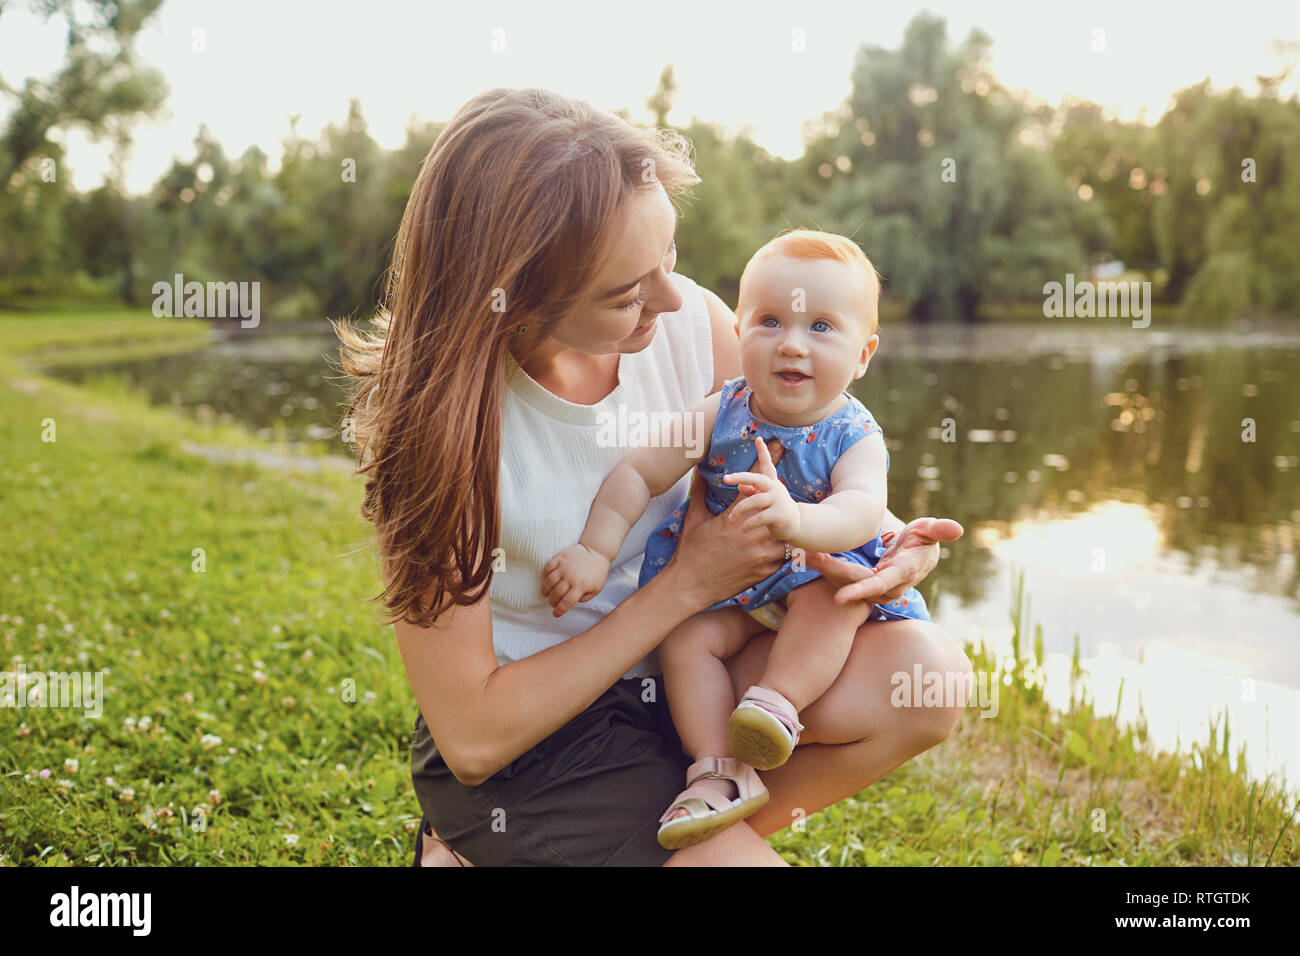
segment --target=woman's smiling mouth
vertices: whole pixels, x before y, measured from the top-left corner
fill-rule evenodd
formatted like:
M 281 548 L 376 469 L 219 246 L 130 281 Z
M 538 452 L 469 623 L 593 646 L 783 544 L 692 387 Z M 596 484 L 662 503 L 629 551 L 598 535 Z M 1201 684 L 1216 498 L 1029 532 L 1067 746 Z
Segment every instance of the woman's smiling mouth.
M 645 334 L 647 332 L 652 328 L 657 320 L 658 316 L 655 316 L 654 318 L 642 325 L 637 325 L 629 335 L 629 337 L 638 337 Z

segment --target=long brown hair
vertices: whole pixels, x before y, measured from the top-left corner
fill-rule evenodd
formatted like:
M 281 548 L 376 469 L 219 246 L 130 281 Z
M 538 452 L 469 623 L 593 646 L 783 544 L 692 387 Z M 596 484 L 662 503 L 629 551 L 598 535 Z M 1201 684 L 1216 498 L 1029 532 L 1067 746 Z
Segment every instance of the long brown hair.
M 630 194 L 659 182 L 674 200 L 697 181 L 690 143 L 673 131 L 640 128 L 580 101 L 539 89 L 492 89 L 474 96 L 443 128 L 422 165 L 403 215 L 374 332 L 360 332 L 344 322 L 334 323 L 343 371 L 351 378 L 348 413 L 365 484 L 361 515 L 375 526 L 387 586 L 380 598 L 390 613 L 385 625 L 404 619 L 425 627 L 450 606 L 475 604 L 489 585 L 500 526 L 498 483 L 507 352 L 517 328 L 528 326 L 527 341 L 540 344 L 570 310 L 583 301 L 611 252 L 607 226 Z

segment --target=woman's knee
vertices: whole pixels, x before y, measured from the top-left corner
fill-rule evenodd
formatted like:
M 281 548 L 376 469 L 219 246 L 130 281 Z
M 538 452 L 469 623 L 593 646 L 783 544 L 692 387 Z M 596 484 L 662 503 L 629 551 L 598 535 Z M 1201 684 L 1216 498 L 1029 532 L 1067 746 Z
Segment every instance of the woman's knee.
M 973 668 L 965 652 L 940 626 L 928 621 L 909 621 L 906 637 L 907 656 L 912 663 L 910 670 L 895 675 L 891 682 L 891 704 L 900 708 L 907 734 L 919 752 L 939 744 L 951 735 L 967 706 L 973 681 Z M 921 684 L 914 687 L 919 675 Z

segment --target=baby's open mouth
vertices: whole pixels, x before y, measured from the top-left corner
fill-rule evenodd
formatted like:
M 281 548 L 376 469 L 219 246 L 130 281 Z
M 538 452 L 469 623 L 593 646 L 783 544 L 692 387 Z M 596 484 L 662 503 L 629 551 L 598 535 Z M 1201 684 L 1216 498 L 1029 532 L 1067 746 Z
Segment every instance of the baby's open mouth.
M 812 377 L 802 373 L 793 371 L 782 371 L 776 373 L 777 377 L 790 384 L 798 384 L 810 379 Z

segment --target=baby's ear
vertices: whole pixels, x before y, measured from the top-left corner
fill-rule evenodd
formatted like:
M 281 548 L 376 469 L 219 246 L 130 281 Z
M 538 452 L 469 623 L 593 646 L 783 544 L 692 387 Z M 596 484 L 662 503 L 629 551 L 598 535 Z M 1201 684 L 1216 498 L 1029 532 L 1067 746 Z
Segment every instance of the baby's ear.
M 872 335 L 865 344 L 860 357 L 858 368 L 855 373 L 855 379 L 861 377 L 866 371 L 869 365 L 870 360 L 874 356 L 879 344 L 879 335 Z

